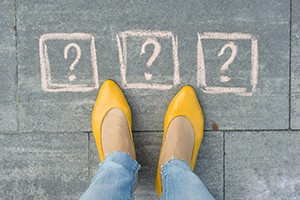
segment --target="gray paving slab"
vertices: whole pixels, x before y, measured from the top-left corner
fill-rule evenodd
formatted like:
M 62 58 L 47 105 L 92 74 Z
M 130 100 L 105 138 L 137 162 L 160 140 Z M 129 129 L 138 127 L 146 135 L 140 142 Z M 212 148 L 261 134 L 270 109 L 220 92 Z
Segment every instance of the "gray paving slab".
M 223 132 L 206 132 L 203 141 L 198 157 L 198 161 L 195 168 L 196 173 L 206 185 L 210 191 L 217 200 L 223 199 Z M 157 199 L 155 188 L 155 183 L 157 164 L 161 144 L 162 132 L 135 132 L 134 136 L 137 158 L 142 167 L 139 173 L 139 183 L 135 195 L 136 199 Z M 98 169 L 99 161 L 97 150 L 92 134 L 91 135 L 91 154 L 90 152 L 91 160 L 91 173 L 92 177 Z
M 293 0 L 292 3 L 292 39 L 291 37 L 292 42 L 291 63 L 291 128 L 294 129 L 300 129 L 300 19 L 299 21 L 300 15 L 300 2 L 298 1 Z
M 0 132 L 16 131 L 18 127 L 17 126 L 17 119 L 16 96 L 16 56 L 15 39 L 14 24 L 15 18 L 14 5 L 14 1 L 6 0 L 2 0 L 0 8 L 0 36 L 1 40 L 0 51 L 0 83 L 1 87 L 0 100 Z
M 50 131 L 81 130 L 90 131 L 90 115 L 97 91 L 85 92 L 56 92 L 70 87 L 76 90 L 93 86 L 92 67 L 93 61 L 97 61 L 99 80 L 100 85 L 105 79 L 114 79 L 125 89 L 125 93 L 132 108 L 134 118 L 133 130 L 163 130 L 163 117 L 168 104 L 178 90 L 186 83 L 194 86 L 203 107 L 206 120 L 206 129 L 232 130 L 241 129 L 288 129 L 289 103 L 289 1 L 276 0 L 271 2 L 251 1 L 244 0 L 236 2 L 226 0 L 221 2 L 215 0 L 206 2 L 193 0 L 188 2 L 161 1 L 157 0 L 149 2 L 133 1 L 128 2 L 110 1 L 68 1 L 54 2 L 23 0 L 17 0 L 19 56 L 20 118 L 20 130 L 25 131 L 41 130 Z M 83 39 L 91 37 L 82 35 L 46 36 L 39 56 L 39 40 L 42 35 L 51 33 L 86 33 L 95 36 L 96 60 L 90 47 L 91 39 Z M 80 50 L 82 54 L 74 69 L 70 66 L 75 62 Z M 71 46 L 65 60 L 64 49 Z M 75 75 L 77 79 L 69 82 L 70 75 Z M 40 73 L 40 60 L 44 67 L 44 72 Z M 223 73 L 224 63 L 231 63 Z M 200 33 L 202 43 L 198 42 L 198 33 Z M 221 94 L 212 94 L 208 92 L 226 92 Z M 151 64 L 152 55 L 157 58 Z M 40 78 L 44 80 L 43 90 Z M 228 95 L 228 91 L 237 93 Z M 54 83 L 47 86 L 47 82 Z M 176 71 L 179 66 L 179 75 Z
M 26 199 L 30 200 L 37 199 L 78 199 L 84 191 L 88 182 L 88 139 L 87 134 L 80 133 L 76 134 L 41 133 L 37 134 L 25 133 L 27 134 L 0 134 L 0 144 L 1 148 L 0 161 L 0 198 L 4 200 L 14 199 L 17 200 Z
M 282 132 L 278 131 L 276 132 L 225 132 L 225 199 L 233 200 L 238 199 L 248 200 L 253 199 L 267 200 L 272 199 L 277 200 L 295 200 L 300 199 L 300 182 L 299 155 L 300 149 L 299 145 L 300 139 L 300 132 Z

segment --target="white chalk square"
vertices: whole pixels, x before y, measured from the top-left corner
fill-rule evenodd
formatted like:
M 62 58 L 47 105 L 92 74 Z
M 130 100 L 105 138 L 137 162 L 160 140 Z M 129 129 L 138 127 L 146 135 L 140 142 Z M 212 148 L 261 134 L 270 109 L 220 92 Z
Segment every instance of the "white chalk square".
M 99 88 L 98 75 L 97 63 L 96 56 L 95 39 L 93 35 L 86 33 L 51 33 L 47 34 L 41 35 L 39 42 L 40 59 L 41 75 L 42 89 L 47 92 L 86 92 L 94 90 Z M 77 56 L 75 61 L 78 62 L 82 54 L 86 55 L 88 54 L 80 51 L 82 51 L 80 47 L 76 42 L 81 41 L 85 41 L 89 42 L 89 51 L 90 58 L 88 58 L 90 63 L 88 67 L 90 67 L 90 74 L 92 74 L 92 77 L 90 77 L 91 83 L 77 84 L 72 83 L 73 79 L 77 79 L 74 75 L 69 77 L 70 83 L 61 83 L 53 82 L 51 75 L 51 69 L 49 57 L 48 52 L 48 47 L 46 42 L 57 41 L 68 42 L 69 44 L 65 46 L 65 50 L 64 55 L 61 55 L 62 57 L 65 56 L 65 60 L 68 56 L 68 49 L 75 48 L 77 52 Z M 50 59 L 55 60 L 55 57 Z
M 258 60 L 258 42 L 256 37 L 252 35 L 248 34 L 240 33 L 229 33 L 209 32 L 204 33 L 198 33 L 197 61 L 197 86 L 201 88 L 205 93 L 217 94 L 224 93 L 232 93 L 243 96 L 250 96 L 255 92 L 257 87 L 258 73 L 258 67 L 259 69 Z M 202 41 L 204 40 L 228 40 L 232 41 L 237 40 L 250 40 L 251 44 L 251 82 L 250 80 L 251 87 L 251 91 L 245 87 L 236 87 L 208 86 L 206 80 L 205 60 L 204 55 L 204 51 Z
M 170 89 L 174 86 L 178 85 L 180 82 L 179 68 L 178 55 L 178 44 L 177 39 L 171 32 L 165 31 L 150 31 L 135 30 L 129 31 L 121 32 L 117 34 L 117 40 L 119 53 L 119 57 L 121 68 L 120 67 L 122 81 L 122 85 L 124 89 L 147 89 L 166 90 Z M 129 50 L 127 46 L 127 38 L 141 38 L 146 39 L 145 45 L 149 39 L 151 44 L 156 45 L 160 48 L 160 44 L 157 44 L 157 39 L 166 39 L 171 41 L 172 51 L 171 49 L 170 55 L 172 58 L 172 64 L 174 69 L 174 73 L 172 75 L 173 79 L 172 84 L 164 84 L 152 82 L 151 83 L 147 82 L 128 83 L 126 75 L 127 75 L 128 64 L 127 61 L 128 60 L 127 55 Z M 145 74 L 145 80 L 151 80 L 152 74 Z M 146 77 L 149 76 L 151 77 Z

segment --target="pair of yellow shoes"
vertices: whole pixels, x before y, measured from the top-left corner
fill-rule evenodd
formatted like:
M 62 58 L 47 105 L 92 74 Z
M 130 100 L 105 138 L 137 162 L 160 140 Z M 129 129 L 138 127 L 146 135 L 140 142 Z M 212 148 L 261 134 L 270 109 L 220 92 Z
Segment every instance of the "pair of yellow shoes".
M 173 119 L 179 116 L 183 116 L 187 118 L 193 126 L 194 132 L 194 146 L 192 154 L 190 166 L 192 170 L 194 169 L 198 153 L 202 139 L 203 135 L 204 125 L 204 121 L 202 111 L 196 95 L 192 87 L 190 86 L 184 86 L 176 95 L 171 102 L 166 113 L 164 121 L 164 131 L 162 143 L 161 152 L 164 147 L 164 143 L 166 136 L 167 131 L 170 124 Z M 126 99 L 121 90 L 115 82 L 111 80 L 106 80 L 102 85 L 99 91 L 98 96 L 95 103 L 93 112 L 92 117 L 92 128 L 97 147 L 101 163 L 105 157 L 102 146 L 101 137 L 101 129 L 103 120 L 107 112 L 113 108 L 117 108 L 123 111 L 126 117 L 128 124 L 130 136 L 133 142 L 132 130 L 132 126 L 131 111 Z M 162 193 L 162 187 L 160 170 L 161 166 L 158 162 L 158 167 L 156 181 L 156 190 L 159 197 Z M 134 154 L 134 160 L 136 157 Z

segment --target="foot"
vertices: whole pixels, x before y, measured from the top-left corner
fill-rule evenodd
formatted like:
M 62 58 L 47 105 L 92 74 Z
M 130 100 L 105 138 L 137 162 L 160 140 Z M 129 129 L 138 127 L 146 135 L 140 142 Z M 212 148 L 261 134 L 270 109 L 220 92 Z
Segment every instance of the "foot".
M 102 146 L 105 158 L 108 154 L 115 152 L 116 151 L 120 151 L 124 152 L 128 154 L 134 158 L 135 153 L 134 146 L 133 142 L 130 137 L 130 132 L 125 114 L 124 115 L 123 111 L 117 108 L 113 108 L 107 112 L 103 120 L 101 131 L 102 135 L 101 134 L 102 142 Z
M 183 160 L 190 164 L 194 146 L 194 130 L 192 125 L 189 120 L 185 117 L 181 116 L 177 116 L 179 117 L 174 118 L 170 124 L 167 130 L 166 137 L 163 146 L 162 152 L 160 158 L 160 163 L 161 165 L 165 165 L 169 160 L 174 158 Z

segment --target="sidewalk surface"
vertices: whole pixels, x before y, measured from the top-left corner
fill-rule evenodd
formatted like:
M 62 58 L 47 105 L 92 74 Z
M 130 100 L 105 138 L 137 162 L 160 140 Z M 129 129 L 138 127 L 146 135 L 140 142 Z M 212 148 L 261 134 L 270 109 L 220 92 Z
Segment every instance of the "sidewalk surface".
M 169 103 L 181 87 L 188 84 L 194 87 L 203 108 L 205 119 L 205 134 L 195 171 L 203 181 L 216 199 L 240 200 L 300 200 L 300 6 L 300 0 L 249 1 L 213 0 L 207 1 L 201 0 L 175 1 L 171 0 L 131 1 L 76 1 L 0 0 L 0 149 L 0 199 L 78 199 L 88 186 L 98 166 L 99 161 L 91 128 L 91 113 L 98 90 L 105 79 L 113 79 L 121 86 L 132 109 L 134 137 L 138 160 L 142 166 L 139 186 L 135 194 L 136 199 L 156 199 L 155 188 L 155 175 L 163 128 L 163 118 Z

